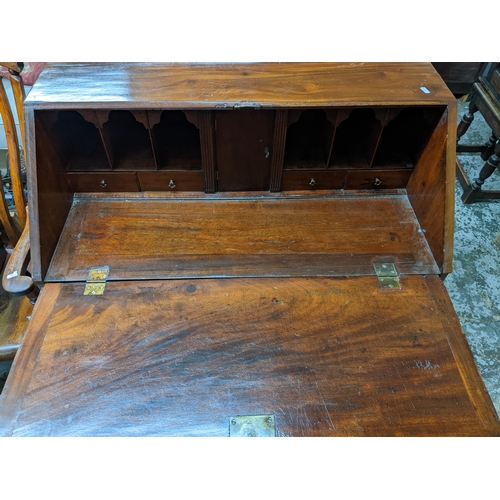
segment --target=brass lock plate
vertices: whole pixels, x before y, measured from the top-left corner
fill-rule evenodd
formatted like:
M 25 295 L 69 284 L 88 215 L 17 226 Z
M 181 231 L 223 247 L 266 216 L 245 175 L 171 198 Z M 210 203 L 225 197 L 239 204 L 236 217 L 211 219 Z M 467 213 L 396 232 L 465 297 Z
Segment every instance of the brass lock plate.
M 229 418 L 230 426 L 230 437 L 276 437 L 276 432 L 275 419 L 274 415 L 252 415 L 250 416 L 234 416 Z

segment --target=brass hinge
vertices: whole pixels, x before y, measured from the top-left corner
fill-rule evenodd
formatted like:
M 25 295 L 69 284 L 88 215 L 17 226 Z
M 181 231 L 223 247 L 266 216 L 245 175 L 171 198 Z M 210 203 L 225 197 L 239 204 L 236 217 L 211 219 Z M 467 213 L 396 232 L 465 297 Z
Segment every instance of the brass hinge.
M 109 275 L 109 268 L 110 267 L 106 266 L 101 267 L 91 268 L 88 275 L 84 291 L 84 295 L 103 295 L 106 285 L 106 281 Z
M 248 415 L 246 416 L 236 416 L 230 417 L 230 429 L 229 433 L 230 437 L 276 437 L 276 432 L 275 415 Z
M 397 288 L 401 288 L 399 280 L 399 276 L 394 263 L 386 262 L 382 263 L 378 263 L 374 264 L 375 272 L 378 278 L 380 287 L 383 288 L 388 288 L 392 289 Z

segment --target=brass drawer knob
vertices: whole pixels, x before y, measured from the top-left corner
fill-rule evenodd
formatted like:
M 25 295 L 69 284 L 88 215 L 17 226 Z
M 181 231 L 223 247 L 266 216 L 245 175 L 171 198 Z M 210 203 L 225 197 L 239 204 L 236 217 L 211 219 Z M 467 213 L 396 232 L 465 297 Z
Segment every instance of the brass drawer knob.
M 316 184 L 316 182 L 314 178 L 311 178 L 310 182 L 309 183 L 310 186 L 315 186 Z
M 381 179 L 377 177 L 374 180 L 374 186 L 380 186 L 382 183 Z
M 174 189 L 176 186 L 175 182 L 172 180 L 170 180 L 168 186 L 172 189 Z
M 100 186 L 102 188 L 108 187 L 107 186 L 107 185 L 104 179 L 102 181 L 101 179 Z

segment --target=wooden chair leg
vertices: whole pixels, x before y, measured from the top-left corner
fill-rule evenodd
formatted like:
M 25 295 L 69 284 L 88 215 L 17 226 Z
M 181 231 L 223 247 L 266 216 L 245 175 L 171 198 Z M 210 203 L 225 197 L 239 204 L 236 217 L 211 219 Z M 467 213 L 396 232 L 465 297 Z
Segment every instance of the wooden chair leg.
M 483 161 L 487 161 L 494 152 L 495 144 L 497 143 L 498 139 L 492 131 L 492 134 L 488 141 L 485 145 L 485 149 L 481 152 L 481 157 Z
M 500 164 L 500 141 L 497 141 L 494 149 L 494 153 L 490 156 L 482 168 L 477 178 L 472 183 L 469 189 L 464 192 L 462 196 L 462 201 L 466 204 L 472 203 L 478 198 L 484 183 L 493 173 Z

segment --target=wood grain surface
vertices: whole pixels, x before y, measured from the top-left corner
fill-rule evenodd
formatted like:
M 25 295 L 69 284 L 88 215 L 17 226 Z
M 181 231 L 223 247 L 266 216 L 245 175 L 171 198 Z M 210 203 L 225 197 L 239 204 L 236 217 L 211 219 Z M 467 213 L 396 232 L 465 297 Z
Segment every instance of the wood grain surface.
M 476 384 L 479 376 L 471 355 L 456 347 L 464 340 L 441 281 L 437 277 L 403 276 L 401 290 L 380 290 L 376 277 L 334 278 L 188 280 L 108 283 L 104 296 L 83 296 L 83 283 L 47 284 L 37 304 L 36 323 L 31 325 L 0 400 L 0 426 L 4 435 L 26 436 L 228 436 L 230 415 L 275 414 L 278 436 L 461 436 L 500 435 L 498 420 L 484 388 Z
M 225 199 L 147 199 L 79 198 L 74 201 L 45 281 L 60 281 L 85 280 L 91 267 L 106 265 L 110 267 L 110 279 L 162 279 L 188 277 L 259 276 L 324 276 L 374 274 L 373 263 L 376 258 L 393 260 L 401 274 L 426 274 L 439 272 L 405 196 L 380 196 L 362 199 L 355 197 L 325 198 Z
M 231 108 L 235 105 L 253 107 L 309 107 L 338 105 L 343 106 L 380 104 L 387 105 L 443 104 L 454 100 L 453 96 L 430 63 L 267 63 L 207 64 L 143 63 L 49 63 L 38 79 L 36 87 L 31 91 L 26 101 L 27 106 L 58 108 L 77 105 L 83 108 L 100 105 L 115 109 L 124 107 L 145 108 L 198 109 Z M 430 93 L 424 92 L 420 87 L 425 87 Z
M 43 120 L 42 116 L 34 116 L 33 110 L 27 109 L 26 115 L 28 152 L 27 173 L 27 179 L 28 197 L 30 209 L 30 250 L 33 281 L 41 282 L 48 268 L 72 203 L 73 193 L 68 182 L 68 177 L 65 169 L 44 126 L 38 123 L 36 136 L 35 132 L 35 121 Z
M 434 131 L 430 140 L 418 161 L 406 186 L 408 197 L 422 228 L 425 232 L 427 240 L 438 265 L 445 273 L 451 271 L 452 247 L 453 242 L 450 238 L 448 224 L 453 224 L 448 215 L 454 213 L 454 204 L 449 199 L 450 190 L 449 189 L 450 183 L 454 184 L 454 175 L 450 175 L 446 155 L 448 129 L 447 113 L 445 113 Z
M 0 361 L 13 360 L 15 355 L 23 340 L 26 329 L 28 325 L 28 318 L 32 314 L 33 306 L 27 297 L 13 297 L 0 286 Z

